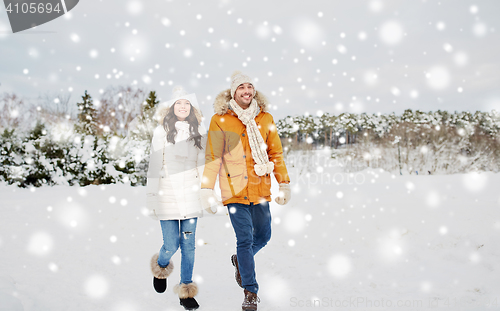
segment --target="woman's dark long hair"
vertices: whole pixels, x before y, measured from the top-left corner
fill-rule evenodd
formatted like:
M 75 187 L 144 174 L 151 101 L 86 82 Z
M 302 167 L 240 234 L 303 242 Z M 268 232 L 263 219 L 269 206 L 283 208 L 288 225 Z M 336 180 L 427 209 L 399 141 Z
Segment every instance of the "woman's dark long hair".
M 167 114 L 163 121 L 163 126 L 167 134 L 167 141 L 175 145 L 175 138 L 177 131 L 175 127 L 175 122 L 179 121 L 177 117 L 174 113 L 174 105 L 178 102 L 175 102 L 168 110 Z M 194 145 L 200 149 L 202 149 L 201 142 L 201 135 L 198 130 L 199 124 L 198 120 L 195 114 L 193 107 L 190 102 L 190 112 L 188 116 L 185 120 L 189 125 L 190 137 L 187 141 L 194 140 Z

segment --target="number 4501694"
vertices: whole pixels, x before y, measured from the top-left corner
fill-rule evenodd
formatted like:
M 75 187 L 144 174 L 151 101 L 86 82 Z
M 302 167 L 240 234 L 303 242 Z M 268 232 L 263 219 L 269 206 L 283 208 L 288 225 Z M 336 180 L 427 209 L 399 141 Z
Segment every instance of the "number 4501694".
M 23 4 L 16 3 L 12 9 L 12 3 L 9 3 L 9 4 L 5 10 L 9 13 L 33 13 L 31 14 L 38 13 L 50 13 L 55 12 L 60 13 L 61 9 L 60 7 L 60 3 L 58 3 L 54 6 L 50 3 L 21 3 Z

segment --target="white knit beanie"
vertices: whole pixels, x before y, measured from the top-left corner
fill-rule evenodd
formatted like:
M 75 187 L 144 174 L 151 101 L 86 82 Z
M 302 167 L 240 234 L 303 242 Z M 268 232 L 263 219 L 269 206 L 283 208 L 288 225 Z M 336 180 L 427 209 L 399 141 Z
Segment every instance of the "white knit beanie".
M 168 101 L 170 106 L 174 104 L 177 100 L 182 99 L 187 99 L 189 100 L 187 95 L 188 95 L 187 91 L 181 86 L 177 86 L 173 88 L 172 92 L 172 96 L 170 100 Z
M 248 76 L 239 71 L 236 71 L 232 74 L 231 79 L 231 97 L 234 98 L 234 94 L 239 85 L 243 84 L 244 83 L 249 83 L 253 85 L 254 87 L 254 96 L 255 94 L 255 86 L 251 78 Z

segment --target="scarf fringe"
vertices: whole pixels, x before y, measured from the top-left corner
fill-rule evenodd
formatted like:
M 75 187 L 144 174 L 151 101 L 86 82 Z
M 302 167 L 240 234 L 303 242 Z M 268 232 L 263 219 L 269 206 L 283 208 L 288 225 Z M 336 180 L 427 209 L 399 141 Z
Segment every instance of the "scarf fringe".
M 260 110 L 254 98 L 247 109 L 242 109 L 232 98 L 229 103 L 231 109 L 235 112 L 242 123 L 246 126 L 247 130 L 248 138 L 252 156 L 255 162 L 254 169 L 258 176 L 262 176 L 273 172 L 274 168 L 274 163 L 269 161 L 267 151 L 267 147 L 259 130 L 255 121 L 255 117 L 259 114 Z

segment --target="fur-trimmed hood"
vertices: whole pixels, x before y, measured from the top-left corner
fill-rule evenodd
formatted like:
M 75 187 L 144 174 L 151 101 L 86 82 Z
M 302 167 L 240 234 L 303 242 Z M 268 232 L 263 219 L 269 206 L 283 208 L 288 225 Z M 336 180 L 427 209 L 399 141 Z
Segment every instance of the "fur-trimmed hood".
M 224 115 L 228 111 L 229 103 L 231 99 L 231 88 L 221 92 L 216 96 L 214 104 L 214 112 L 218 115 Z M 259 106 L 263 112 L 268 112 L 269 103 L 265 95 L 257 91 L 256 92 L 254 98 Z

